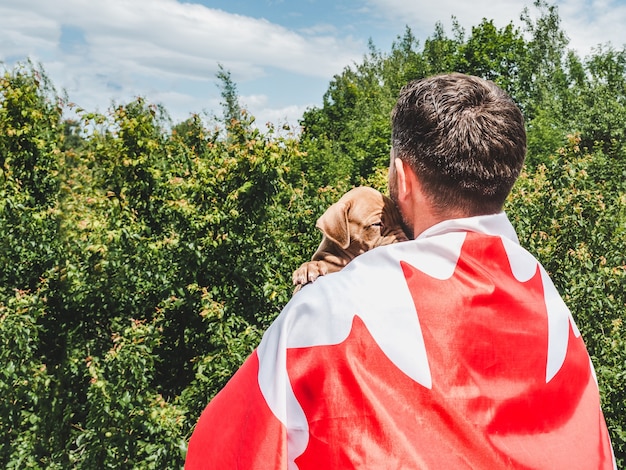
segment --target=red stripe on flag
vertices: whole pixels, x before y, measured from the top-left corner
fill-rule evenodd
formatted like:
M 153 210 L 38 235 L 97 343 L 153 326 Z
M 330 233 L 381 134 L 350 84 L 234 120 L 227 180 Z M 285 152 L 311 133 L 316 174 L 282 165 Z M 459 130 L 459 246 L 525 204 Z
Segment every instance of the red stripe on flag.
M 286 429 L 272 413 L 261 393 L 258 382 L 259 361 L 255 351 L 244 363 L 221 392 L 216 395 L 203 412 L 197 424 L 189 444 L 185 465 L 185 470 L 225 470 L 282 469 L 286 468 Z

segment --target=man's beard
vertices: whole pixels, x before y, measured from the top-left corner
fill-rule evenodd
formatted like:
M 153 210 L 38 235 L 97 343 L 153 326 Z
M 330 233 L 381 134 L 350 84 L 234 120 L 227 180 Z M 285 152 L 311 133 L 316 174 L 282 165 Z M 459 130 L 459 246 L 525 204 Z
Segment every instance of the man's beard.
M 397 179 L 393 177 L 389 179 L 389 188 L 390 198 L 396 206 L 400 214 L 401 220 L 401 224 L 404 232 L 409 239 L 414 239 L 414 235 L 413 230 L 400 209 L 398 202 L 398 190 L 396 180 Z

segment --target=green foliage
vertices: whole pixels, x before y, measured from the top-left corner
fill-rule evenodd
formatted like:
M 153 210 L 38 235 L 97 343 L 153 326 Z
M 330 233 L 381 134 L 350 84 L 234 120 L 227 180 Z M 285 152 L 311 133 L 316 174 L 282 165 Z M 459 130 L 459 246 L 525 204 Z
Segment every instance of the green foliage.
M 592 149 L 599 144 L 603 151 L 611 153 L 626 139 L 626 131 L 623 124 L 626 117 L 626 50 L 617 51 L 610 47 L 599 47 L 594 55 L 587 60 L 585 65 L 590 78 L 582 85 L 572 90 L 572 96 L 568 113 L 581 135 L 581 144 L 584 148 Z
M 4 77 L 0 124 L 4 130 L 18 129 L 14 115 L 28 117 L 29 133 L 20 132 L 18 142 L 3 136 L 4 157 L 0 232 L 6 241 L 1 247 L 0 324 L 3 375 L 0 385 L 6 399 L 0 417 L 4 432 L 0 462 L 5 467 L 68 468 L 176 468 L 182 465 L 188 437 L 203 407 L 259 342 L 261 334 L 291 295 L 291 271 L 312 253 L 319 239 L 311 228 L 324 207 L 338 196 L 338 191 L 313 189 L 307 181 L 298 140 L 288 129 L 259 131 L 244 110 L 209 129 L 198 115 L 172 127 L 164 111 L 141 98 L 100 115 L 77 110 L 79 120 L 61 124 L 53 92 L 40 71 L 19 68 Z M 37 164 L 28 171 L 15 162 L 36 158 Z M 234 92 L 225 84 L 224 94 Z M 30 97 L 14 101 L 13 96 Z
M 226 315 L 223 304 L 213 300 L 207 289 L 194 285 L 188 287 L 193 291 L 199 293 L 200 297 L 196 312 L 202 320 L 203 324 L 196 339 L 198 350 L 207 349 L 211 351 L 194 362 L 194 377 L 192 382 L 182 393 L 180 399 L 190 411 L 190 416 L 198 416 L 214 394 L 222 388 L 237 368 L 251 352 L 251 345 L 257 345 L 261 338 L 261 330 L 251 325 L 238 315 Z M 169 303 L 173 308 L 179 299 L 172 299 Z M 203 342 L 208 344 L 201 346 Z M 177 352 L 173 349 L 172 354 Z
M 83 430 L 75 442 L 76 447 L 71 458 L 75 463 L 88 468 L 152 468 L 157 469 L 174 467 L 179 464 L 186 448 L 186 443 L 183 436 L 185 412 L 183 408 L 167 402 L 154 388 L 155 368 L 157 357 L 154 353 L 163 329 L 164 317 L 158 316 L 151 321 L 130 320 L 130 326 L 123 326 L 111 338 L 112 346 L 101 359 L 95 356 L 89 356 L 85 358 L 90 377 L 86 398 L 88 407 Z
M 515 85 L 520 82 L 520 58 L 526 54 L 526 44 L 520 31 L 515 28 L 510 24 L 501 30 L 497 29 L 492 21 L 484 20 L 479 26 L 472 28 L 472 33 L 468 40 L 459 46 L 459 59 L 455 71 L 473 74 L 495 82 L 505 90 L 513 92 Z
M 0 290 L 24 289 L 35 289 L 39 274 L 50 266 L 55 255 L 55 235 L 58 216 L 55 205 L 58 194 L 58 168 L 61 137 L 58 132 L 61 113 L 54 90 L 41 70 L 35 69 L 30 63 L 19 67 L 12 73 L 6 72 L 0 79 L 0 236 L 2 240 L 0 247 Z
M 588 153 L 581 148 L 579 136 L 570 136 L 566 146 L 558 150 L 547 165 L 539 165 L 535 171 L 522 175 L 509 200 L 507 211 L 518 232 L 521 243 L 537 256 L 551 276 L 571 311 L 582 334 L 596 368 L 606 418 L 612 437 L 616 456 L 623 466 L 626 453 L 625 429 L 623 419 L 626 408 L 626 396 L 623 391 L 626 359 L 626 330 L 623 324 L 626 312 L 626 256 L 623 248 L 626 244 L 626 167 L 624 159 L 617 161 L 599 151 Z
M 449 38 L 439 23 L 422 48 L 408 27 L 386 54 L 373 46 L 363 60 L 334 77 L 320 107 L 306 111 L 301 135 L 270 126 L 262 132 L 238 102 L 236 87 L 227 71 L 220 70 L 223 116 L 207 123 L 199 114 L 173 125 L 165 111 L 142 98 L 113 106 L 103 115 L 76 109 L 73 121 L 62 121 L 63 105 L 42 70 L 26 63 L 0 78 L 0 292 L 0 425 L 4 432 L 0 447 L 0 465 L 9 468 L 181 468 L 190 434 L 204 406 L 260 341 L 261 334 L 292 295 L 291 272 L 313 253 L 321 237 L 313 225 L 324 209 L 354 184 L 368 184 L 385 191 L 389 149 L 389 114 L 401 86 L 410 80 L 434 73 L 456 70 L 492 78 L 511 93 L 526 113 L 529 142 L 528 166 L 514 190 L 507 209 L 523 243 L 544 263 L 572 310 L 595 362 L 605 411 L 619 465 L 626 461 L 625 394 L 626 356 L 625 318 L 626 150 L 624 143 L 626 88 L 625 52 L 602 47 L 584 61 L 567 50 L 556 9 L 537 1 L 538 19 L 524 12 L 525 28 L 521 31 L 510 25 L 498 30 L 490 20 L 484 20 L 467 35 L 456 23 Z
M 0 79 L 0 166 L 4 184 L 14 191 L 21 193 L 25 204 L 30 207 L 46 206 L 54 201 L 58 184 L 56 177 L 60 137 L 58 131 L 61 115 L 60 102 L 54 94 L 54 90 L 43 72 L 34 68 L 30 63 L 20 67 L 12 74 L 7 72 Z
M 243 120 L 243 111 L 238 103 L 239 98 L 236 85 L 232 79 L 229 71 L 224 70 L 223 66 L 220 63 L 217 76 L 220 81 L 221 91 L 223 101 L 221 102 L 223 110 L 223 119 L 227 126 L 236 125 L 236 123 Z
M 46 314 L 45 301 L 38 293 L 32 294 L 22 291 L 15 291 L 13 295 L 7 296 L 0 302 L 0 342 L 3 346 L 0 350 L 0 392 L 3 398 L 0 404 L 0 426 L 3 430 L 3 444 L 0 448 L 0 461 L 4 463 L 6 468 L 43 467 L 53 440 L 50 427 L 51 423 L 46 421 L 50 408 L 51 377 L 45 364 L 38 355 L 40 327 L 39 320 Z M 12 446 L 4 445 L 11 442 Z

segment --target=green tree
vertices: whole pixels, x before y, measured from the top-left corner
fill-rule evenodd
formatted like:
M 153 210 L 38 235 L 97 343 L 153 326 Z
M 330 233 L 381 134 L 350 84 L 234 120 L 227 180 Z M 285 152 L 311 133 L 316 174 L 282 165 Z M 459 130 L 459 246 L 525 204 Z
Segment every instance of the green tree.
M 625 129 L 623 125 L 626 119 L 626 50 L 618 51 L 609 46 L 605 47 L 599 46 L 594 53 L 584 64 L 588 78 L 573 90 L 575 96 L 571 105 L 577 109 L 570 109 L 568 113 L 581 137 L 581 144 L 584 148 L 591 149 L 599 145 L 604 152 L 613 153 L 626 141 Z
M 596 369 L 601 392 L 603 408 L 611 435 L 619 469 L 623 466 L 626 453 L 623 415 L 626 405 L 626 397 L 621 390 L 625 372 L 626 356 L 626 331 L 623 326 L 626 304 L 626 297 L 623 287 L 626 280 L 626 259 L 623 248 L 626 242 L 626 178 L 624 172 L 606 171 L 612 167 L 611 158 L 599 151 L 588 153 L 580 145 L 580 136 L 569 136 L 568 144 L 557 151 L 548 163 L 522 175 L 507 204 L 507 211 L 518 232 L 522 245 L 536 255 L 550 274 L 571 311 L 584 338 Z
M 46 314 L 45 299 L 38 292 L 32 293 L 16 290 L 13 295 L 3 296 L 0 300 L 0 380 L 0 391 L 4 399 L 0 402 L 0 427 L 4 430 L 0 447 L 0 460 L 5 468 L 55 468 L 49 465 L 51 454 L 58 450 L 59 443 L 55 435 L 54 421 L 50 420 L 55 403 L 52 380 L 46 365 L 39 356 L 41 326 L 38 321 Z
M 470 73 L 495 82 L 506 91 L 512 94 L 515 92 L 515 86 L 520 80 L 520 60 L 526 53 L 526 44 L 523 38 L 521 31 L 510 24 L 499 30 L 495 26 L 492 20 L 484 19 L 480 25 L 472 28 L 472 32 L 468 40 L 459 46 L 459 56 L 458 64 L 455 68 L 457 72 Z
M 30 207 L 39 207 L 54 204 L 58 189 L 57 170 L 57 157 L 61 141 L 58 130 L 61 124 L 61 109 L 59 100 L 52 85 L 43 71 L 29 63 L 18 66 L 12 73 L 6 72 L 0 79 L 0 166 L 5 188 L 10 184 L 22 193 L 25 203 Z
M 221 92 L 222 99 L 221 103 L 223 111 L 222 119 L 228 129 L 231 125 L 235 125 L 243 120 L 244 116 L 243 110 L 239 103 L 239 97 L 236 85 L 232 79 L 230 71 L 225 70 L 220 63 L 217 75 L 219 82 L 218 82 Z
M 59 195 L 58 158 L 62 139 L 58 132 L 61 119 L 60 103 L 51 84 L 45 74 L 29 62 L 0 77 L 0 235 L 3 241 L 0 245 L 0 290 L 6 289 L 11 293 L 13 289 L 30 290 L 35 289 L 41 273 L 51 266 L 56 250 L 54 241 L 58 224 L 58 214 L 54 208 Z

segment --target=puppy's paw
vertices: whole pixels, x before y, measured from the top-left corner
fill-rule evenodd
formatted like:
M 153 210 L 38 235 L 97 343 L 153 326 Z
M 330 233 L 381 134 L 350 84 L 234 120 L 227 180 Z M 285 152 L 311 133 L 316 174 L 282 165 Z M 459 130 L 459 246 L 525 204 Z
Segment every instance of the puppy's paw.
M 292 277 L 293 285 L 299 287 L 316 280 L 320 276 L 327 274 L 328 268 L 325 263 L 317 261 L 304 262 L 293 274 Z

